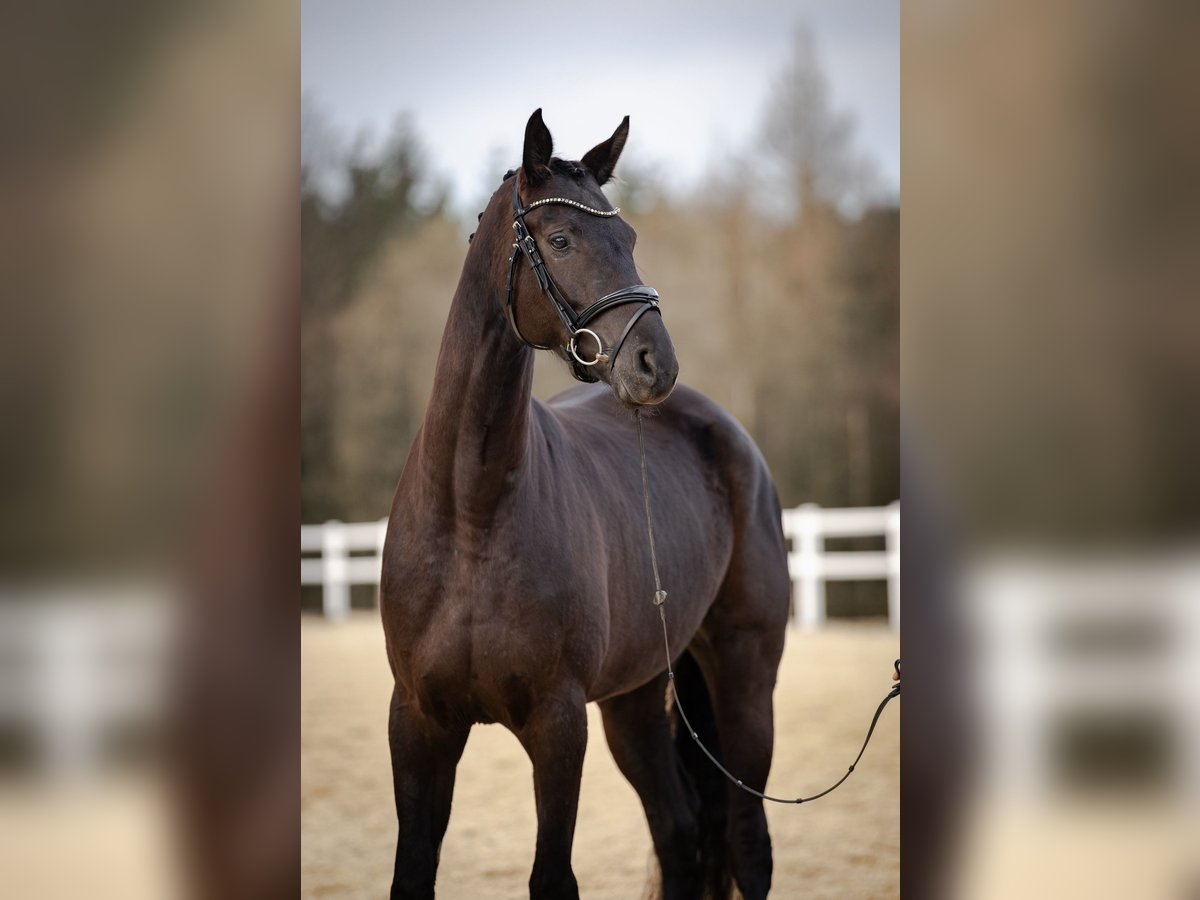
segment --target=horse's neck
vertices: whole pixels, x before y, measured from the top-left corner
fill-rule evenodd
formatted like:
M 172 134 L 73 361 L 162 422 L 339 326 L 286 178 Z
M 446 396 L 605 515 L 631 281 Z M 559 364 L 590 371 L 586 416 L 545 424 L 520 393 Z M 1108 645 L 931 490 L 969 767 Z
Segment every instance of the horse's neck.
M 439 354 L 431 398 L 422 430 L 419 458 L 424 485 L 444 513 L 487 521 L 515 480 L 514 475 L 523 462 L 529 438 L 533 351 L 515 339 L 499 311 L 499 300 L 483 247 L 475 246 L 469 254 L 450 311 Z

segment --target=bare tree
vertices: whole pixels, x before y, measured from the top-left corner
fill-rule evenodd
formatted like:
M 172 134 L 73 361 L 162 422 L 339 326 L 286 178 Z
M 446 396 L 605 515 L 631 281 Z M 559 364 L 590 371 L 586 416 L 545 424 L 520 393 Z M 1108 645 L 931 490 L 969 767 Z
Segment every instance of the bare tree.
M 833 108 L 829 84 L 812 33 L 805 27 L 796 30 L 792 56 L 773 84 L 768 97 L 763 124 L 763 139 L 767 150 L 781 168 L 790 185 L 792 197 L 801 215 L 819 205 L 842 208 L 859 205 L 873 193 L 877 180 L 872 163 L 854 149 L 854 121 L 850 114 Z

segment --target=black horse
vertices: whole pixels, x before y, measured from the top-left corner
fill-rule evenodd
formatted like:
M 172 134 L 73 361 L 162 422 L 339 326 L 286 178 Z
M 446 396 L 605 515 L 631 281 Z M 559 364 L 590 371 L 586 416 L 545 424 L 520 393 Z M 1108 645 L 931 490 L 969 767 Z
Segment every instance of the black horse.
M 663 635 L 655 608 L 632 408 L 656 407 L 644 424 L 663 584 L 668 588 L 669 649 L 677 668 L 676 687 L 698 732 L 747 785 L 762 790 L 770 768 L 773 740 L 772 697 L 788 614 L 789 581 L 777 494 L 763 459 L 745 429 L 707 397 L 675 383 L 679 368 L 652 289 L 641 284 L 632 257 L 636 232 L 612 210 L 600 187 L 609 180 L 628 135 L 628 119 L 577 163 L 552 157 L 552 140 L 539 109 L 527 123 L 522 166 L 504 180 L 481 216 L 448 317 L 428 411 L 402 474 L 390 516 L 381 583 L 382 615 L 394 683 L 389 732 L 399 829 L 392 897 L 432 898 L 440 848 L 449 818 L 456 767 L 473 723 L 501 722 L 517 736 L 532 760 L 539 834 L 529 888 L 532 898 L 578 897 L 570 860 L 587 732 L 586 703 L 598 702 L 612 756 L 643 802 L 667 898 L 728 897 L 733 881 L 747 900 L 766 897 L 772 876 L 771 846 L 762 801 L 727 784 L 668 712 Z M 570 362 L 578 378 L 607 384 L 578 386 L 544 404 L 531 398 L 533 347 L 552 348 Z

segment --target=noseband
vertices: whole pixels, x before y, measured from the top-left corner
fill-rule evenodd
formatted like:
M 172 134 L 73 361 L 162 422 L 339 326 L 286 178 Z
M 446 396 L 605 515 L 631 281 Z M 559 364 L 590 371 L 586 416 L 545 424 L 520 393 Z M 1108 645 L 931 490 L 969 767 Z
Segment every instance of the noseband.
M 554 204 L 567 205 L 598 217 L 608 218 L 618 215 L 619 208 L 607 211 L 599 210 L 567 198 L 557 197 L 538 200 L 523 207 L 519 197 L 517 179 L 514 175 L 512 196 L 514 241 L 509 259 L 504 311 L 512 332 L 523 343 L 537 349 L 552 349 L 529 341 L 521 334 L 517 325 L 512 301 L 516 270 L 521 257 L 527 260 L 543 293 L 549 296 L 569 335 L 568 341 L 562 349 L 569 355 L 572 373 L 577 380 L 593 383 L 598 379 L 587 370 L 600 363 L 615 361 L 625 340 L 641 316 L 652 309 L 660 313 L 658 291 L 644 284 L 636 284 L 602 296 L 577 313 L 562 295 L 550 276 L 545 263 L 525 222 L 525 215 L 539 206 Z M 635 303 L 641 306 L 630 318 L 616 342 L 607 352 L 598 334 L 587 326 L 603 313 L 615 307 Z M 588 360 L 580 357 L 577 339 L 582 334 L 591 335 L 598 347 L 594 358 Z

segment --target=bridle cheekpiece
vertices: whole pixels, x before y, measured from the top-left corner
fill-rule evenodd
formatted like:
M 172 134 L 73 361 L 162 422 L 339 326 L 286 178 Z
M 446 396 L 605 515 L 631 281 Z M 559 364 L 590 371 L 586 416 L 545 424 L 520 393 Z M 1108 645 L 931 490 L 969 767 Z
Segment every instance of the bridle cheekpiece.
M 658 291 L 644 284 L 635 284 L 600 297 L 578 313 L 562 295 L 552 278 L 525 221 L 525 216 L 538 207 L 553 204 L 567 205 L 598 217 L 609 218 L 619 214 L 620 209 L 600 210 L 569 198 L 555 197 L 537 200 L 526 206 L 521 205 L 518 189 L 518 179 L 514 174 L 512 196 L 514 241 L 508 263 L 504 311 L 512 332 L 523 343 L 537 349 L 553 349 L 548 346 L 533 344 L 522 335 L 516 322 L 513 304 L 513 294 L 518 263 L 524 257 L 537 279 L 541 292 L 549 296 L 570 337 L 562 349 L 568 355 L 574 377 L 579 381 L 594 382 L 598 379 L 587 370 L 600 363 L 615 361 L 624 342 L 641 316 L 652 309 L 660 314 Z M 633 303 L 640 304 L 640 308 L 631 316 L 620 336 L 610 349 L 605 351 L 599 335 L 587 326 L 609 309 Z M 588 334 L 595 340 L 598 348 L 592 360 L 584 359 L 579 355 L 578 336 Z

